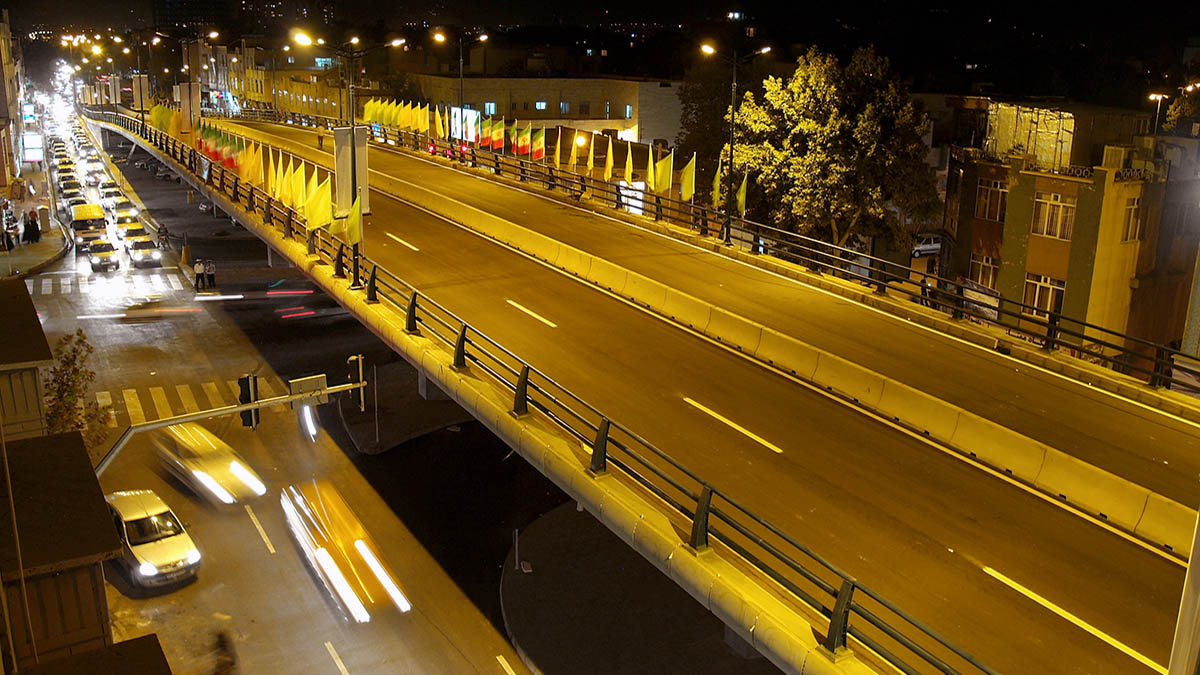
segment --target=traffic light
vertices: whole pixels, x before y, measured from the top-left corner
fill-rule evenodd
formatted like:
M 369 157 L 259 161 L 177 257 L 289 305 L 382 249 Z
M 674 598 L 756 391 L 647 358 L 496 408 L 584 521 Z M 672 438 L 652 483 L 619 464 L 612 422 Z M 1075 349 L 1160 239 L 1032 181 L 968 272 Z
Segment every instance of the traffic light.
M 258 393 L 257 376 L 252 374 L 248 374 L 238 378 L 239 392 L 239 404 L 244 404 L 253 402 L 258 400 Z M 260 411 L 257 409 L 243 411 L 240 413 L 243 426 L 256 429 L 260 420 Z

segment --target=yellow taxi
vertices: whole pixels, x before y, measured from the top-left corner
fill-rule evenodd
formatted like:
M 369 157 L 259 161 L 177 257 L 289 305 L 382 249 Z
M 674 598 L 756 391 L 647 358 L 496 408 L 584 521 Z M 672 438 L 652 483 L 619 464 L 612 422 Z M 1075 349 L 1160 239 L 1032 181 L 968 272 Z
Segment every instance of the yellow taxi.
M 281 492 L 281 503 L 290 531 L 313 569 L 350 620 L 356 623 L 370 622 L 372 615 L 395 609 L 405 613 L 412 609 L 411 603 L 400 588 L 389 568 L 380 555 L 380 550 L 330 481 L 313 479 L 307 482 L 289 486 Z
M 88 245 L 87 251 L 92 270 L 96 272 L 110 270 L 116 270 L 120 268 L 120 259 L 117 249 L 107 239 L 101 238 L 93 241 Z

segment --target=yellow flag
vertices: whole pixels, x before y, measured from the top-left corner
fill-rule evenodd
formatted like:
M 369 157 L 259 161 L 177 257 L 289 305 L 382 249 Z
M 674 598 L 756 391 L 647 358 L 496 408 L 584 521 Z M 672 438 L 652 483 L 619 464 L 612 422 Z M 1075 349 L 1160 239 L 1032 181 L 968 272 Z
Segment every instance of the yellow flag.
M 314 166 L 313 170 L 308 180 L 305 194 L 309 199 L 314 194 L 318 187 L 317 174 L 318 173 L 316 167 Z
M 291 187 L 292 193 L 292 206 L 297 209 L 301 209 L 307 201 L 306 186 L 305 164 L 302 160 L 298 165 L 293 176 L 293 183 Z
M 434 108 L 434 138 L 442 138 L 442 125 L 440 107 L 436 106 Z
M 632 147 L 631 142 L 627 141 L 627 152 L 624 173 L 624 181 L 628 186 L 632 186 L 633 180 L 633 170 Z
M 736 201 L 740 216 L 744 219 L 746 210 L 746 197 L 748 173 L 743 175 L 743 180 L 736 194 Z
M 264 189 L 269 196 L 274 197 L 275 195 L 275 187 L 276 183 L 275 170 L 276 172 L 273 154 L 268 147 L 268 154 L 267 159 L 269 166 L 269 170 L 266 172 L 264 184 Z
M 594 170 L 594 156 L 595 134 L 593 133 L 588 140 L 588 152 L 587 165 L 588 175 L 590 178 Z
M 557 169 L 560 165 L 560 142 L 562 134 L 560 130 L 556 135 L 555 145 L 553 159 L 553 164 Z
M 575 133 L 570 144 L 570 151 L 568 165 L 568 169 L 573 170 L 577 163 L 577 152 L 579 136 L 578 132 Z
M 331 191 L 328 178 L 312 190 L 305 205 L 304 213 L 306 220 L 306 229 L 310 231 L 328 225 L 332 219 Z
M 611 180 L 614 166 L 613 147 L 612 137 L 608 135 L 608 146 L 605 160 L 604 175 L 604 179 L 606 182 Z
M 682 169 L 680 178 L 681 182 L 681 200 L 686 201 L 692 201 L 695 190 L 695 168 L 697 159 L 695 152 L 692 158 L 686 166 Z
M 256 150 L 255 162 L 256 168 L 256 173 L 255 178 L 260 186 L 266 185 L 267 167 L 263 160 L 263 147 L 260 143 Z
M 409 125 L 410 113 L 410 109 L 409 105 L 406 101 L 401 107 L 396 126 L 401 129 L 407 129 Z
M 422 106 L 420 115 L 419 115 L 421 126 L 421 131 L 427 135 L 428 135 L 430 128 L 430 118 L 428 104 Z
M 362 211 L 361 204 L 358 197 L 356 196 L 353 203 L 344 225 L 347 243 L 353 245 L 362 241 Z
M 673 181 L 673 150 L 668 156 L 657 162 L 655 169 L 655 185 L 656 191 L 665 194 L 669 194 Z
M 292 199 L 292 190 L 294 171 L 293 159 L 289 158 L 288 165 L 286 171 L 282 174 L 280 184 L 278 188 L 278 200 L 286 206 L 291 206 L 293 202 Z
M 648 144 L 648 155 L 646 175 L 646 188 L 648 192 L 656 192 L 656 162 L 654 156 L 653 144 Z

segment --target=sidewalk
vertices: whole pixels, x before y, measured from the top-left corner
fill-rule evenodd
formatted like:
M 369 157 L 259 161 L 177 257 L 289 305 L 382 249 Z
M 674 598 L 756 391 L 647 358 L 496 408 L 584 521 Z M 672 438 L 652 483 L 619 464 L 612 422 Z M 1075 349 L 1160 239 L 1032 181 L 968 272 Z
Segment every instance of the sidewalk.
M 752 658 L 744 658 L 725 642 L 724 624 L 588 513 L 577 511 L 573 501 L 551 510 L 520 532 L 517 548 L 522 564 L 529 564 L 528 573 L 515 568 L 511 549 L 503 567 L 501 585 L 501 602 L 509 639 L 530 668 L 550 675 L 593 673 L 737 673 L 745 675 L 779 672 L 774 665 L 742 643 Z
M 19 243 L 10 252 L 2 252 L 4 260 L 0 260 L 0 278 L 23 278 L 36 273 L 63 257 L 70 248 L 71 242 L 64 237 L 62 226 L 48 213 L 49 222 L 43 223 L 40 241 L 31 244 Z M 37 186 L 42 192 L 35 196 L 24 193 L 24 199 L 13 200 L 13 213 L 18 214 L 49 205 L 50 197 L 43 193 L 47 188 L 44 173 L 30 169 L 23 174 L 28 183 Z

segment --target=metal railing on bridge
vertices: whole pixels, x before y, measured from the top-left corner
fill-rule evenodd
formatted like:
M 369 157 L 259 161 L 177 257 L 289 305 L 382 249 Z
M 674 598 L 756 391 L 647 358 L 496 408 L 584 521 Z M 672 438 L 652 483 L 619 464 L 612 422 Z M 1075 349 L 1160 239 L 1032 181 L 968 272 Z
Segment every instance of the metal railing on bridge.
M 1139 378 L 1155 388 L 1173 388 L 1200 394 L 1200 370 L 1180 364 L 1178 358 L 1193 359 L 1179 350 L 1006 297 L 970 281 L 944 278 L 905 265 L 775 227 L 738 217 L 730 218 L 714 208 L 640 190 L 509 154 L 503 154 L 457 142 L 435 139 L 417 132 L 369 124 L 376 144 L 425 152 L 469 165 L 490 168 L 496 175 L 505 175 L 549 189 L 563 191 L 579 199 L 586 193 L 614 208 L 631 210 L 743 248 L 755 254 L 769 255 L 801 265 L 814 272 L 827 273 L 874 288 L 879 293 L 894 291 L 923 306 L 933 308 L 954 318 L 994 326 L 1049 351 L 1064 349 L 1073 357 Z M 248 112 L 240 118 L 327 129 L 347 123 L 336 118 L 264 110 Z
M 853 642 L 874 652 L 901 672 L 994 673 L 989 667 L 906 612 L 623 425 L 603 413 L 399 277 L 365 256 L 350 260 L 350 246 L 321 228 L 306 236 L 303 215 L 273 199 L 259 187 L 239 180 L 237 173 L 212 162 L 201 175 L 206 161 L 197 150 L 155 128 L 143 128 L 137 119 L 111 112 L 90 112 L 90 117 L 122 127 L 177 161 L 200 180 L 226 196 L 290 240 L 307 241 L 309 253 L 334 266 L 335 274 L 361 285 L 367 302 L 384 303 L 404 318 L 406 331 L 438 341 L 453 355 L 453 367 L 475 369 L 513 394 L 512 413 L 520 415 L 535 411 L 590 451 L 589 470 L 597 476 L 614 469 L 660 500 L 690 524 L 689 545 L 698 551 L 716 540 L 780 586 L 784 594 L 810 607 L 829 621 L 821 641 L 831 652 Z

